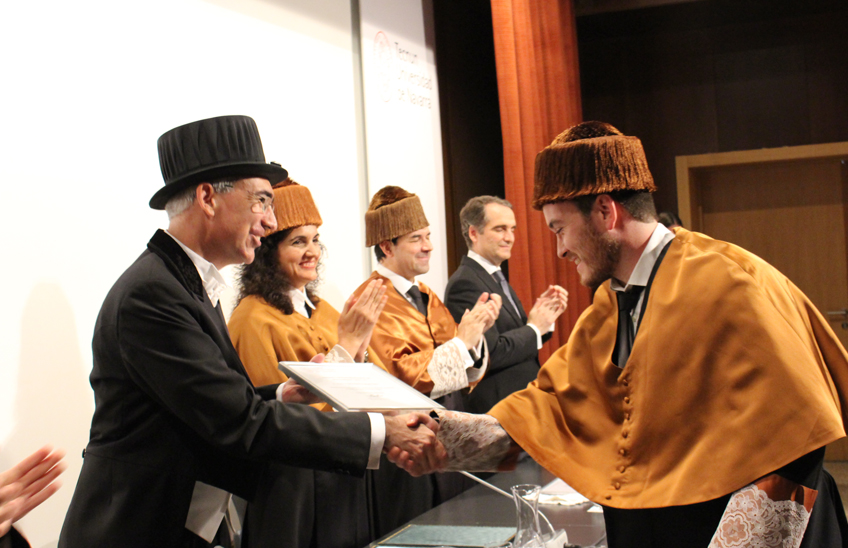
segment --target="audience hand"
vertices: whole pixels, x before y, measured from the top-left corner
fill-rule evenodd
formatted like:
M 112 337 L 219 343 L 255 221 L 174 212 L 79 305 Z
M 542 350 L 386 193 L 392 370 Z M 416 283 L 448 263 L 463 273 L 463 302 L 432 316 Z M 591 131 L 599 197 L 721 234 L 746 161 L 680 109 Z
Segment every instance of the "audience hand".
M 362 361 L 374 328 L 387 301 L 386 288 L 381 280 L 372 280 L 358 297 L 352 294 L 346 302 L 338 322 L 338 330 L 339 344 L 357 361 Z
M 472 310 L 466 311 L 457 329 L 457 335 L 466 345 L 468 349 L 474 348 L 478 343 L 485 332 L 493 326 L 498 317 L 502 302 L 500 296 L 495 294 L 482 293 Z
M 389 460 L 415 477 L 442 469 L 445 463 L 446 455 L 445 449 L 436 437 L 438 430 L 438 423 L 425 413 L 413 413 L 408 415 L 398 416 L 385 416 L 386 426 L 386 439 L 384 445 L 384 450 Z
M 549 287 L 536 301 L 528 316 L 528 324 L 532 324 L 537 327 L 542 334 L 549 332 L 552 328 L 554 323 L 561 314 L 566 310 L 568 294 L 566 290 L 559 286 L 554 285 Z
M 53 451 L 49 446 L 45 446 L 28 457 L 12 468 L 0 474 L 0 537 L 8 533 L 12 525 L 56 492 L 61 485 L 56 479 L 66 468 L 66 464 L 61 461 L 64 456 L 64 452 L 60 450 Z

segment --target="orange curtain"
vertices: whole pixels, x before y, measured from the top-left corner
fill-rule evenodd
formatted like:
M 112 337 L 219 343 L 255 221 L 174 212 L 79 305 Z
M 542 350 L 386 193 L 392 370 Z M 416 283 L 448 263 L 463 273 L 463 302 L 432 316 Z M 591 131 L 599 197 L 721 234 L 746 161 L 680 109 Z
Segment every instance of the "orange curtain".
M 559 284 L 569 291 L 569 309 L 560 317 L 553 338 L 540 352 L 540 361 L 544 362 L 552 352 L 565 343 L 580 313 L 591 303 L 590 292 L 579 283 L 579 278 L 572 264 L 556 257 L 555 237 L 545 225 L 543 214 L 531 208 L 536 154 L 551 142 L 555 136 L 582 120 L 575 14 L 572 0 L 492 0 L 492 10 L 497 74 L 504 153 L 506 198 L 513 204 L 519 229 L 509 266 L 510 282 L 528 310 L 538 296 L 551 284 Z

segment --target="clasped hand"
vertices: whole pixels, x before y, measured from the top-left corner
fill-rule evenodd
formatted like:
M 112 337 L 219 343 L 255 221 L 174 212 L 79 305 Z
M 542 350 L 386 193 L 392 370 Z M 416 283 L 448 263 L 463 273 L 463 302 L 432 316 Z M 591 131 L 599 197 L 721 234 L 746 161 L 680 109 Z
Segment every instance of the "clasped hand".
M 439 424 L 431 417 L 424 413 L 411 413 L 403 416 L 386 415 L 386 437 L 384 445 L 384 452 L 389 460 L 413 476 L 419 476 L 443 469 L 447 458 L 447 454 L 443 445 L 437 438 Z

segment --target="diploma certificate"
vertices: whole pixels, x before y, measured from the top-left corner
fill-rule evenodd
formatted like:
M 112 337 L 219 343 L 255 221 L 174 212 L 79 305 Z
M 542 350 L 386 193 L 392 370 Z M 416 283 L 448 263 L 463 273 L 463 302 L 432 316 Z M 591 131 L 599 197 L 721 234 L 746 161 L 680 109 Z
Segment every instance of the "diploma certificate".
M 444 407 L 374 364 L 368 363 L 334 363 L 328 364 L 308 362 L 279 362 L 279 369 L 331 405 L 339 411 L 424 411 L 434 409 L 444 409 Z

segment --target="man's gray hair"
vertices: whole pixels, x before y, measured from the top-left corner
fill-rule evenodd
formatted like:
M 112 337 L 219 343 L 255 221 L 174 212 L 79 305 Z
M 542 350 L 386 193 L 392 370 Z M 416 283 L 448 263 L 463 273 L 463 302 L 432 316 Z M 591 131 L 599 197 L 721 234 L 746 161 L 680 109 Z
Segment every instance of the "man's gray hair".
M 496 196 L 483 195 L 472 198 L 464 205 L 460 213 L 460 217 L 462 234 L 469 250 L 472 248 L 472 242 L 469 235 L 469 230 L 472 225 L 479 231 L 483 229 L 487 222 L 485 211 L 487 205 L 494 203 L 512 209 L 512 204 L 506 200 Z
M 166 204 L 165 209 L 170 220 L 185 212 L 195 199 L 197 185 L 191 185 L 191 186 L 179 192 L 170 198 Z M 239 178 L 226 178 L 209 183 L 213 186 L 216 193 L 223 194 L 230 192 L 235 188 L 235 184 L 242 179 Z

